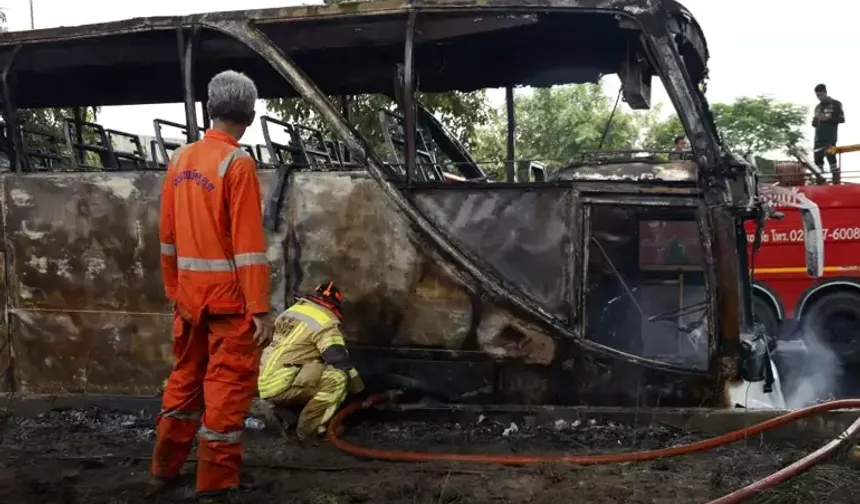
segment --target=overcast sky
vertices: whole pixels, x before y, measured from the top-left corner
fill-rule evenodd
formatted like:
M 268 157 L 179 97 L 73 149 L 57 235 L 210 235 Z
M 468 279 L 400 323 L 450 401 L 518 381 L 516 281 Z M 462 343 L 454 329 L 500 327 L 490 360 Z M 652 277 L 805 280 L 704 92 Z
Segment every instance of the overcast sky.
M 814 2 L 787 2 L 783 0 L 684 0 L 685 4 L 701 24 L 709 44 L 711 77 L 707 97 L 712 102 L 729 102 L 738 96 L 768 94 L 779 100 L 808 105 L 811 109 L 815 106 L 814 85 L 825 82 L 832 96 L 842 101 L 848 121 L 840 129 L 840 144 L 860 143 L 860 67 L 851 57 L 853 49 L 860 47 L 860 32 L 850 14 L 853 0 L 818 0 Z M 34 20 L 37 28 L 93 23 L 143 16 L 172 15 L 236 9 L 237 3 L 225 0 L 148 0 L 143 2 L 92 0 L 34 0 Z M 103 109 L 98 121 L 113 128 L 152 136 L 152 119 L 156 117 L 184 122 L 182 105 L 111 107 Z M 31 27 L 28 0 L 3 0 L 2 7 L 7 12 L 9 30 L 22 30 Z M 243 0 L 241 8 L 250 9 L 306 3 L 293 0 Z M 845 171 L 860 170 L 860 153 L 846 155 L 842 166 Z M 250 142 L 261 142 L 258 123 L 246 138 Z M 655 81 L 655 101 L 666 101 L 661 87 Z M 812 138 L 812 129 L 810 125 L 805 129 L 810 143 Z M 618 89 L 616 84 L 607 82 L 607 88 Z M 499 93 L 493 93 L 493 101 L 499 101 Z

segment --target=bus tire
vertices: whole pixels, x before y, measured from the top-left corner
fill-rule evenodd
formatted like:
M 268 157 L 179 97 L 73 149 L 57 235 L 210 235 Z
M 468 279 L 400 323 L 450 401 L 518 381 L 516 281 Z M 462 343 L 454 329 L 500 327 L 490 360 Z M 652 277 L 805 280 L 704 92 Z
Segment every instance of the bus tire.
M 775 308 L 771 302 L 765 298 L 759 295 L 754 295 L 752 304 L 753 312 L 753 318 L 756 323 L 762 325 L 769 338 L 774 339 L 778 337 L 779 323 L 779 318 Z
M 835 353 L 842 362 L 854 363 L 860 361 L 860 294 L 848 291 L 839 291 L 825 294 L 815 300 L 803 317 L 807 323 L 803 325 L 814 334 L 804 334 L 804 339 L 815 338 Z

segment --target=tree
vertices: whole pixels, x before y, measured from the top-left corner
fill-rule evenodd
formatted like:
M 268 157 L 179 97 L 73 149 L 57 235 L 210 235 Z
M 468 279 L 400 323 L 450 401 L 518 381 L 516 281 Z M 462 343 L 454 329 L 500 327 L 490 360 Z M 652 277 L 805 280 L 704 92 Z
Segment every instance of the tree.
M 425 93 L 417 93 L 417 97 L 467 148 L 474 144 L 477 126 L 490 120 L 490 111 L 484 91 L 470 93 L 457 92 L 433 94 Z M 388 96 L 376 95 L 361 95 L 347 98 L 347 114 L 351 123 L 363 134 L 377 152 L 383 145 L 383 138 L 378 115 L 379 110 L 398 111 L 395 104 Z M 326 125 L 307 102 L 300 98 L 266 100 L 267 109 L 285 121 L 299 123 L 324 131 L 328 129 Z
M 712 108 L 716 125 L 728 147 L 742 154 L 761 154 L 775 150 L 793 151 L 798 149 L 805 136 L 800 129 L 805 125 L 808 108 L 790 103 L 779 102 L 767 96 L 737 98 L 732 104 L 716 103 Z
M 432 94 L 418 92 L 417 98 L 462 142 L 468 147 L 473 145 L 477 126 L 487 122 L 491 117 L 484 90 L 471 93 L 456 92 Z M 378 115 L 379 110 L 397 111 L 396 105 L 389 97 L 380 95 L 363 95 L 347 97 L 347 112 L 350 122 L 363 134 L 378 153 L 383 153 L 379 150 L 383 145 L 383 138 Z M 298 123 L 326 131 L 326 125 L 314 112 L 311 106 L 301 98 L 266 100 L 267 109 L 285 121 Z M 324 4 L 336 4 L 346 0 L 324 0 Z M 333 103 L 340 103 L 340 99 L 332 99 Z
M 517 159 L 533 159 L 543 162 L 550 172 L 573 161 L 584 152 L 596 150 L 619 150 L 632 149 L 640 144 L 643 124 L 656 122 L 656 111 L 644 114 L 627 112 L 620 106 L 612 113 L 616 98 L 605 95 L 599 84 L 588 84 L 538 88 L 529 93 L 520 92 L 515 97 L 516 142 L 515 146 Z M 477 131 L 473 154 L 477 160 L 487 162 L 486 170 L 500 174 L 506 154 L 505 140 L 506 136 L 505 122 L 498 112 L 492 112 L 488 123 Z M 601 145 L 605 130 L 607 136 Z
M 779 102 L 768 96 L 740 97 L 730 104 L 716 103 L 711 106 L 717 128 L 728 148 L 742 155 L 759 155 L 776 150 L 791 152 L 799 149 L 804 139 L 803 129 L 808 111 L 806 107 L 784 102 Z M 653 125 L 645 135 L 648 140 L 644 143 L 650 147 L 661 145 L 670 145 L 673 137 L 684 132 L 678 116 L 674 115 Z
M 516 155 L 518 159 L 533 159 L 544 161 L 551 171 L 575 159 L 584 151 L 597 149 L 615 100 L 602 92 L 599 85 L 590 84 L 562 86 L 535 90 L 529 94 L 521 93 L 515 98 L 516 136 Z M 769 97 L 740 97 L 731 104 L 713 104 L 712 109 L 718 130 L 730 148 L 742 154 L 753 154 L 762 172 L 772 170 L 773 162 L 759 156 L 771 151 L 798 149 L 803 139 L 802 129 L 807 112 L 805 107 L 777 101 Z M 676 136 L 685 133 L 677 114 L 660 120 L 661 107 L 658 103 L 652 110 L 645 112 L 630 112 L 620 108 L 616 111 L 602 150 L 628 149 L 669 150 Z M 505 121 L 500 112 L 493 110 L 488 115 L 488 122 L 476 131 L 476 144 L 473 152 L 478 160 L 488 162 L 491 171 L 502 174 L 505 155 Z
M 774 168 L 774 161 L 761 156 L 772 151 L 794 152 L 802 150 L 801 145 L 804 140 L 803 128 L 808 111 L 806 107 L 784 102 L 779 102 L 768 96 L 757 97 L 739 97 L 732 104 L 719 103 L 713 104 L 711 108 L 718 131 L 729 149 L 744 156 L 752 156 L 762 173 L 771 173 Z M 672 139 L 684 131 L 679 118 L 674 115 L 652 125 L 644 135 L 647 140 L 643 143 L 650 148 L 671 145 Z
M 656 120 L 643 125 L 642 139 L 642 146 L 644 149 L 663 150 L 667 150 L 672 148 L 675 138 L 680 135 L 684 134 L 684 129 L 680 120 L 677 115 L 673 115 L 663 120 Z M 661 106 L 658 103 L 657 107 Z

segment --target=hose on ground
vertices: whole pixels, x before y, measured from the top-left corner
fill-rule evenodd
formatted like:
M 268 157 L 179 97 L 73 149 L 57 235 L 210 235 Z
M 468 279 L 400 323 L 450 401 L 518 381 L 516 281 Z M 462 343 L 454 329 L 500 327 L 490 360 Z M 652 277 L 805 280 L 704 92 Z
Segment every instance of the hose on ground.
M 709 504 L 738 504 L 767 489 L 775 487 L 808 470 L 815 465 L 830 457 L 845 441 L 856 435 L 860 428 L 860 418 L 858 418 L 839 436 L 809 455 L 778 471 L 749 485 L 708 503 Z
M 337 413 L 330 422 L 327 434 L 328 441 L 341 451 L 364 458 L 401 462 L 466 462 L 514 466 L 547 463 L 565 463 L 582 466 L 647 461 L 699 452 L 719 447 L 781 426 L 798 420 L 834 410 L 860 408 L 860 399 L 846 399 L 827 402 L 790 412 L 775 418 L 735 431 L 712 438 L 674 447 L 634 452 L 587 455 L 541 454 L 509 454 L 503 455 L 483 454 L 433 453 L 373 448 L 359 445 L 340 438 L 338 433 L 349 416 L 359 410 L 366 409 L 383 402 L 391 402 L 401 391 L 391 391 L 370 396 L 367 400 L 350 404 Z M 860 430 L 860 419 L 858 419 L 843 434 L 818 450 L 789 466 L 763 479 L 708 504 L 736 504 L 764 490 L 780 484 L 808 469 L 834 453 L 838 447 Z

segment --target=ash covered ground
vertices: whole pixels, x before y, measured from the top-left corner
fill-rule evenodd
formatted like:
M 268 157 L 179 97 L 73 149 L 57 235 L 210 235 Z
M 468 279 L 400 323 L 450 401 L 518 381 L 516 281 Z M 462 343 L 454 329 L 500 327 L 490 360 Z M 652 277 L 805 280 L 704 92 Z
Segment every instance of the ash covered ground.
M 760 438 L 745 440 L 713 451 L 650 462 L 587 467 L 552 464 L 517 468 L 463 464 L 404 464 L 360 460 L 340 452 L 324 442 L 312 448 L 267 431 L 247 431 L 245 472 L 256 488 L 239 499 L 254 504 L 274 503 L 344 504 L 349 503 L 555 503 L 566 502 L 611 503 L 705 503 L 790 464 L 818 446 L 762 444 Z M 55 411 L 34 419 L 9 416 L 0 422 L 0 503 L 186 503 L 193 484 L 193 464 L 186 465 L 187 486 L 153 498 L 146 496 L 148 462 L 153 436 L 152 419 L 146 415 L 118 415 L 93 409 L 85 411 Z M 420 450 L 495 453 L 590 453 L 629 451 L 690 443 L 702 436 L 661 425 L 623 425 L 593 421 L 527 427 L 483 418 L 478 424 L 432 424 L 416 422 L 364 423 L 348 427 L 344 438 L 379 447 Z M 842 454 L 791 482 L 757 497 L 754 502 L 781 504 L 825 502 L 834 504 L 855 502 L 860 490 L 859 470 L 846 454 Z

